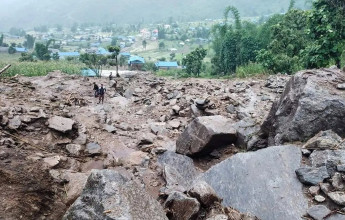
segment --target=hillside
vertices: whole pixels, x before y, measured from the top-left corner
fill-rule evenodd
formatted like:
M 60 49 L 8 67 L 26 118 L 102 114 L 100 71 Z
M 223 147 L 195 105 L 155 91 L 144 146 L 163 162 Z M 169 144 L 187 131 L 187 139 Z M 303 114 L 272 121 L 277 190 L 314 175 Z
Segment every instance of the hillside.
M 249 0 L 219 0 L 215 2 L 206 0 L 175 0 L 177 1 L 169 0 L 163 2 L 158 0 L 151 0 L 149 4 L 145 1 L 139 0 L 126 1 L 122 0 L 115 1 L 111 0 L 94 1 L 88 0 L 76 0 L 72 1 L 64 0 L 59 1 L 51 0 L 40 1 L 36 0 L 29 0 L 25 1 L 15 0 L 3 0 L 0 9 L 0 30 L 5 30 L 11 27 L 20 27 L 25 28 L 45 24 L 58 24 L 70 25 L 76 22 L 80 23 L 87 22 L 101 23 L 114 22 L 119 24 L 124 23 L 138 23 L 142 21 L 146 23 L 157 22 L 173 17 L 176 20 L 183 21 L 210 18 L 218 18 L 222 16 L 224 8 L 229 5 L 233 5 L 239 8 L 242 16 L 257 16 L 274 13 L 284 12 L 288 8 L 289 0 L 278 1 L 270 0 L 262 0 L 253 2 Z M 304 0 L 297 0 L 297 7 L 305 7 Z

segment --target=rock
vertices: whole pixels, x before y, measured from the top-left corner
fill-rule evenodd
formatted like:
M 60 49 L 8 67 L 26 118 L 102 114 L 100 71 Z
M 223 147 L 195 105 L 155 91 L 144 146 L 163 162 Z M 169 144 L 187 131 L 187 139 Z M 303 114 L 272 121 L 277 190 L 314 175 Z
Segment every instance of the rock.
M 331 192 L 327 193 L 327 196 L 333 201 L 337 204 L 343 206 L 345 206 L 345 193 L 343 192 L 338 191 L 334 192 Z
M 345 83 L 341 83 L 343 84 L 338 84 L 337 87 L 337 89 L 341 90 L 345 90 Z
M 338 69 L 321 69 L 319 70 L 307 70 L 298 72 L 292 77 L 286 85 L 285 90 L 279 101 L 275 102 L 272 107 L 270 112 L 261 127 L 262 138 L 267 138 L 269 146 L 280 144 L 287 142 L 304 141 L 312 137 L 321 131 L 331 129 L 339 135 L 345 136 L 345 96 L 341 94 L 334 88 L 333 83 L 345 79 L 345 73 Z
M 78 133 L 78 137 L 72 141 L 74 142 L 72 143 L 76 144 L 85 145 L 87 142 L 87 135 L 84 133 Z
M 195 117 L 199 117 L 204 115 L 202 114 L 204 114 L 202 110 L 198 109 L 196 105 L 195 106 L 194 104 L 190 106 L 192 115 Z
M 101 146 L 99 144 L 92 142 L 93 143 L 88 143 L 86 146 L 85 153 L 91 156 L 101 155 L 102 151 Z
M 71 119 L 58 116 L 54 116 L 48 120 L 49 125 L 48 126 L 49 128 L 65 133 L 71 131 L 75 123 L 76 122 Z
M 178 190 L 183 192 L 190 188 L 192 184 L 195 179 L 199 174 L 199 173 L 195 167 L 192 159 L 186 156 L 174 153 L 175 152 L 167 151 L 163 154 L 158 156 L 158 162 L 163 166 L 164 170 L 163 174 L 166 181 L 166 188 L 168 191 L 172 191 L 178 188 Z
M 308 207 L 308 202 L 303 193 L 302 185 L 296 177 L 295 170 L 299 168 L 302 156 L 299 146 L 276 146 L 252 152 L 244 153 L 239 153 L 224 161 L 210 168 L 200 179 L 207 182 L 223 200 L 223 205 L 232 207 L 244 213 L 250 213 L 256 216 L 260 219 L 270 220 L 283 219 L 299 219 L 304 215 L 305 211 Z
M 159 122 L 154 123 L 150 123 L 150 128 L 152 133 L 156 135 L 163 135 L 167 133 L 167 131 L 165 127 L 166 127 L 166 123 L 164 122 Z
M 316 205 L 314 206 L 313 206 L 307 210 L 307 212 L 309 215 L 310 216 L 315 220 L 323 220 L 326 216 L 330 214 L 331 212 L 328 208 L 322 205 Z
M 345 172 L 345 164 L 343 165 L 338 165 L 337 167 L 337 171 L 341 172 Z
M 296 173 L 299 180 L 303 183 L 309 185 L 316 185 L 323 181 L 325 179 L 330 177 L 325 166 L 323 166 L 318 168 L 314 167 L 303 167 L 296 170 Z
M 320 190 L 320 187 L 318 186 L 311 186 L 309 189 L 309 193 L 314 196 L 318 194 L 319 194 Z
M 66 196 L 65 200 L 68 205 L 72 204 L 80 195 L 82 192 L 83 188 L 84 188 L 88 178 L 89 174 L 90 173 L 82 173 L 68 172 L 68 170 L 65 174 L 69 180 L 68 184 L 66 184 L 66 189 L 65 187 L 66 192 Z
M 331 180 L 332 182 L 332 186 L 337 190 L 344 190 L 345 186 L 343 179 L 343 178 L 342 174 L 341 174 L 337 172 L 333 175 L 333 176 Z
M 325 150 L 321 151 L 317 150 L 315 151 L 313 151 L 313 152 L 310 156 L 311 163 L 313 167 L 327 166 L 327 164 L 333 164 L 340 165 L 344 164 L 345 166 L 345 150 Z
M 227 106 L 226 109 L 227 113 L 234 114 L 236 113 L 236 110 L 234 105 L 232 104 L 231 104 Z
M 48 168 L 53 168 L 59 164 L 61 159 L 61 157 L 59 156 L 54 156 L 52 157 L 48 157 L 43 159 L 43 161 L 50 167 Z
M 303 156 L 309 157 L 311 153 L 311 151 L 307 149 L 301 149 Z
M 83 149 L 84 148 L 80 145 L 76 144 L 68 144 L 67 146 L 66 144 L 66 149 L 70 155 L 71 154 L 73 156 L 80 156 L 81 152 Z
M 303 147 L 303 148 L 317 150 L 334 149 L 340 145 L 342 141 L 342 138 L 331 130 L 326 130 L 328 131 L 322 131 L 320 132 L 315 136 L 309 140 L 308 141 Z
M 9 157 L 9 153 L 6 152 L 2 150 L 0 152 L 0 160 L 4 160 L 8 158 Z
M 320 183 L 320 187 L 323 193 L 328 194 L 331 190 L 331 185 L 328 183 Z
M 81 195 L 71 206 L 64 215 L 63 220 L 74 219 L 106 219 L 110 220 L 121 219 L 161 220 L 167 219 L 163 210 L 158 202 L 152 198 L 134 182 L 124 177 L 117 172 L 112 170 L 92 170 L 92 171 L 89 177 Z
M 10 119 L 9 120 L 8 124 L 8 128 L 14 130 L 18 129 L 21 125 L 22 123 L 20 117 L 21 116 L 15 116 L 14 118 Z
M 174 113 L 175 114 L 179 114 L 179 113 L 181 109 L 178 105 L 174 105 L 172 108 L 172 109 Z
M 334 214 L 325 219 L 326 220 L 344 220 L 345 219 L 345 215 L 339 213 L 335 213 L 337 214 Z
M 212 205 L 216 202 L 221 202 L 221 199 L 217 196 L 216 192 L 212 189 L 212 187 L 205 182 L 203 181 L 198 181 L 200 182 L 196 182 L 189 191 L 188 194 L 192 197 L 196 198 L 200 203 L 206 207 L 210 207 Z
M 125 165 L 130 166 L 140 166 L 147 167 L 149 162 L 149 158 L 147 153 L 140 151 L 136 151 L 129 154 L 128 157 L 124 158 L 124 161 Z
M 219 147 L 225 146 L 235 142 L 237 137 L 237 133 L 230 123 L 225 117 L 221 116 L 212 116 L 206 117 L 199 117 L 192 121 L 185 130 L 179 137 L 176 143 L 176 151 L 181 154 L 189 155 L 193 155 L 204 154 L 208 153 Z
M 138 144 L 139 145 L 148 145 L 153 144 L 155 139 L 156 139 L 156 136 L 154 134 L 150 133 L 146 133 L 144 134 L 143 134 Z
M 254 120 L 249 118 L 245 118 L 239 121 L 234 124 L 234 128 L 237 130 L 237 134 L 238 136 L 236 145 L 244 147 L 248 150 L 251 150 L 256 148 L 260 148 L 260 147 L 250 143 L 255 137 L 255 133 L 256 134 L 259 132 L 260 128 L 259 124 Z
M 228 217 L 226 215 L 222 214 L 217 214 L 219 215 L 213 216 L 212 217 L 205 219 L 208 220 L 228 220 Z
M 104 125 L 104 130 L 110 133 L 116 133 L 116 128 L 112 125 L 106 125 L 108 124 Z
M 178 129 L 180 127 L 181 123 L 180 121 L 175 119 L 175 120 L 170 121 L 168 122 L 169 126 L 173 129 Z
M 315 201 L 316 201 L 320 203 L 324 202 L 326 200 L 323 196 L 319 195 L 317 195 L 314 197 Z
M 170 194 L 166 201 L 164 205 L 165 208 L 169 210 L 168 213 L 169 219 L 173 220 L 192 219 L 196 216 L 199 211 L 200 207 L 199 203 L 196 199 L 187 197 L 186 195 L 180 192 L 172 192 L 174 193 Z

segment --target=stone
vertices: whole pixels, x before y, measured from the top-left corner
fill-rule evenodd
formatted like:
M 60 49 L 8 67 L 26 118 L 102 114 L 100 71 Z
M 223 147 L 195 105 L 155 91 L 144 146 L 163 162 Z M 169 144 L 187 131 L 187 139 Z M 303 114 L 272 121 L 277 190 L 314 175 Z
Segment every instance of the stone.
M 343 206 L 345 206 L 345 194 L 344 192 L 336 191 L 335 192 L 331 192 L 327 193 L 327 196 L 333 201 L 337 204 Z
M 341 90 L 345 90 L 345 83 L 341 83 L 343 84 L 338 84 L 337 87 L 337 89 Z
M 288 82 L 285 87 L 285 90 L 278 101 L 274 102 L 272 107 L 261 127 L 260 133 L 262 138 L 267 139 L 268 146 L 273 146 L 288 142 L 303 141 L 308 140 L 321 131 L 332 129 L 336 133 L 341 136 L 345 137 L 345 96 L 334 88 L 334 83 L 345 79 L 345 73 L 338 69 L 315 69 L 297 72 Z
M 327 168 L 324 166 L 320 167 L 303 167 L 296 170 L 296 174 L 299 180 L 303 183 L 309 185 L 316 185 L 323 181 L 325 179 L 330 177 L 329 173 L 327 172 Z
M 75 219 L 105 219 L 109 220 L 126 219 L 157 220 L 168 220 L 160 204 L 149 195 L 139 186 L 135 182 L 128 179 L 117 172 L 112 170 L 93 170 L 87 180 L 85 187 L 77 200 L 72 204 L 63 217 L 62 220 Z
M 174 191 L 177 187 L 179 191 L 184 192 L 192 186 L 193 182 L 199 174 L 199 171 L 195 167 L 192 159 L 188 157 L 183 155 L 177 154 L 171 151 L 166 151 L 166 152 L 158 156 L 158 163 L 162 166 L 164 171 L 163 175 L 166 181 L 166 187 L 167 191 Z
M 167 133 L 166 127 L 166 123 L 164 122 L 157 122 L 153 123 L 150 123 L 150 128 L 152 133 L 156 135 L 162 135 Z
M 311 188 L 310 186 L 308 190 L 310 194 L 314 196 L 318 194 L 319 194 L 320 190 L 320 187 L 318 186 L 311 186 Z
M 166 201 L 164 205 L 165 208 L 169 210 L 168 213 L 169 219 L 173 220 L 192 219 L 196 216 L 199 211 L 200 207 L 200 205 L 198 201 L 194 198 L 190 198 L 188 197 L 184 194 L 180 192 L 172 192 L 174 193 L 170 194 Z
M 83 149 L 83 147 L 81 145 L 77 144 L 68 144 L 67 146 L 66 144 L 66 149 L 70 155 L 75 156 L 80 156 L 81 152 Z
M 91 156 L 101 155 L 102 151 L 102 150 L 101 146 L 97 143 L 91 142 L 92 143 L 88 143 L 86 146 L 85 153 Z
M 108 124 L 104 125 L 104 127 L 103 127 L 105 131 L 109 132 L 110 133 L 114 133 L 112 134 L 116 133 L 116 128 L 112 125 L 106 125 Z
M 188 194 L 192 197 L 197 199 L 200 203 L 206 207 L 210 207 L 212 205 L 216 202 L 221 202 L 221 200 L 211 186 L 204 181 L 198 181 L 200 182 L 196 182 L 189 191 Z
M 131 153 L 125 158 L 124 159 L 124 164 L 128 166 L 138 166 L 147 167 L 149 162 L 149 158 L 147 153 L 140 151 L 135 151 Z
M 331 130 L 326 130 L 328 131 L 321 131 L 315 136 L 309 140 L 308 141 L 303 147 L 304 148 L 308 149 L 317 150 L 334 149 L 338 147 L 341 143 L 343 141 L 341 137 Z
M 172 105 L 172 109 L 174 113 L 175 114 L 179 114 L 179 113 L 181 109 L 178 105 L 174 105 L 173 107 Z
M 175 119 L 175 120 L 170 121 L 168 122 L 169 126 L 173 129 L 178 129 L 180 127 L 181 123 L 180 121 Z
M 49 168 L 53 168 L 59 164 L 61 159 L 61 157 L 59 156 L 54 156 L 52 157 L 48 157 L 43 159 L 43 161 L 47 164 Z
M 323 193 L 328 194 L 331 190 L 331 185 L 328 183 L 320 183 L 320 189 L 321 189 Z
M 87 135 L 84 133 L 78 133 L 78 137 L 72 141 L 74 142 L 72 143 L 76 144 L 85 145 L 87 142 Z
M 313 152 L 310 156 L 311 163 L 313 167 L 327 166 L 327 164 L 333 164 L 340 165 L 344 164 L 345 166 L 345 150 L 325 150 L 321 151 L 319 150 L 315 150 L 317 151 L 313 151 Z
M 337 172 L 333 175 L 333 176 L 331 180 L 332 184 L 333 187 L 337 190 L 344 190 L 345 186 L 343 179 L 343 178 L 342 174 L 341 174 Z
M 337 171 L 341 172 L 345 172 L 345 164 L 343 165 L 337 165 Z
M 8 124 L 8 128 L 14 130 L 18 129 L 21 125 L 22 123 L 20 117 L 21 116 L 15 116 L 14 118 L 10 119 L 9 120 Z
M 255 152 L 239 153 L 231 157 L 212 167 L 199 178 L 208 183 L 223 200 L 223 205 L 232 207 L 244 213 L 250 213 L 256 216 L 260 219 L 270 220 L 283 219 L 300 219 L 305 213 L 308 207 L 308 201 L 304 195 L 302 185 L 296 177 L 295 170 L 299 168 L 302 157 L 300 147 L 287 145 L 288 146 L 276 146 L 263 149 Z
M 226 215 L 222 214 L 217 214 L 219 215 L 216 215 L 206 219 L 207 220 L 228 220 L 228 217 Z
M 236 110 L 234 105 L 232 104 L 231 104 L 227 106 L 226 109 L 227 113 L 234 114 L 236 113 Z
M 66 193 L 66 197 L 64 199 L 68 205 L 70 205 L 81 195 L 83 188 L 84 188 L 88 178 L 89 174 L 89 173 L 72 172 L 66 171 L 65 174 L 69 180 L 69 181 L 65 186 Z
M 311 151 L 307 149 L 301 149 L 303 156 L 309 157 L 311 153 Z
M 71 119 L 58 116 L 54 116 L 48 120 L 49 125 L 47 126 L 50 128 L 63 133 L 66 133 L 72 130 L 73 126 L 75 123 L 76 122 Z
M 259 124 L 253 119 L 249 118 L 244 118 L 234 124 L 234 127 L 237 131 L 237 136 L 238 136 L 237 140 L 236 145 L 239 146 L 243 147 L 249 150 L 260 148 L 258 145 L 257 147 L 255 142 L 255 144 L 250 143 L 254 140 L 256 134 L 259 132 L 260 128 Z
M 314 197 L 315 201 L 316 201 L 320 203 L 324 202 L 326 200 L 323 196 L 319 195 L 317 195 Z
M 337 214 L 334 214 L 325 219 L 326 220 L 344 220 L 345 219 L 345 215 L 339 213 L 335 213 Z
M 310 216 L 315 220 L 323 220 L 326 216 L 330 214 L 331 212 L 328 208 L 322 205 L 316 205 L 314 206 L 313 206 L 307 210 L 307 212 L 309 215 Z
M 225 117 L 221 116 L 205 116 L 203 117 L 199 117 L 192 121 L 178 138 L 176 142 L 176 151 L 181 154 L 188 155 L 193 155 L 206 154 L 210 152 L 219 147 L 229 145 L 236 142 L 237 135 L 236 131 L 231 124 Z
M 153 144 L 155 139 L 156 139 L 156 136 L 154 134 L 150 133 L 146 133 L 144 134 L 143 134 L 138 144 L 139 145 L 148 145 Z
M 199 117 L 204 115 L 203 111 L 197 108 L 197 106 L 193 104 L 193 105 L 190 106 L 191 110 L 191 114 L 195 117 Z
M 9 157 L 9 153 L 6 152 L 2 150 L 0 152 L 0 160 L 4 160 L 8 158 Z

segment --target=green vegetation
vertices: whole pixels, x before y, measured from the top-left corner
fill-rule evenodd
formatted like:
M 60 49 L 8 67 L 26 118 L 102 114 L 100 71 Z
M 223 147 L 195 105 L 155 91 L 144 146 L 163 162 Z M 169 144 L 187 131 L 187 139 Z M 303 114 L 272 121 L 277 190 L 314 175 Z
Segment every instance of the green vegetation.
M 200 76 L 200 74 L 202 66 L 202 62 L 205 57 L 207 53 L 207 50 L 202 48 L 198 48 L 186 55 L 186 57 L 182 59 L 182 66 L 183 64 L 186 68 L 186 73 L 192 76 L 193 74 L 198 77 Z
M 71 74 L 80 74 L 81 70 L 82 69 L 86 67 L 86 65 L 79 62 L 57 61 L 59 62 L 46 62 L 42 61 L 32 62 L 20 62 L 16 61 L 11 63 L 12 66 L 6 71 L 4 76 L 13 76 L 17 74 L 18 74 L 31 77 L 34 76 L 43 76 L 50 72 L 57 70 L 59 70 L 64 73 Z M 9 63 L 3 62 L 1 59 L 0 64 L 0 69 L 8 64 Z

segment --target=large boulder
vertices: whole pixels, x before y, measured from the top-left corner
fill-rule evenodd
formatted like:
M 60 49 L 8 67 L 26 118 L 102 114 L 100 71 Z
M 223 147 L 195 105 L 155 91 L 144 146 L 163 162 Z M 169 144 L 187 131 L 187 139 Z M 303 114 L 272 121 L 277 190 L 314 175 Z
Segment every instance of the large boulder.
M 84 220 L 93 219 L 98 220 L 105 219 L 109 220 L 126 219 L 158 220 L 167 219 L 167 218 L 162 208 L 158 202 L 152 198 L 141 188 L 134 182 L 127 179 L 116 171 L 110 170 L 93 170 L 89 177 L 81 195 L 72 205 L 65 214 L 63 218 L 65 220 L 69 220 L 73 219 Z
M 321 69 L 319 70 L 308 70 L 299 72 L 289 80 L 285 87 L 285 90 L 280 99 L 274 103 L 269 114 L 261 127 L 262 137 L 267 140 L 269 146 L 278 145 L 286 142 L 301 141 L 305 141 L 312 137 L 321 131 L 331 129 L 340 136 L 345 136 L 345 91 L 336 89 L 337 84 L 344 81 L 345 77 L 345 73 L 338 69 Z
M 225 117 L 217 115 L 219 116 L 209 116 L 199 117 L 192 121 L 185 130 L 179 137 L 176 143 L 176 151 L 181 154 L 188 155 L 196 155 L 208 153 L 215 149 L 219 147 L 225 146 L 235 142 L 237 138 L 237 133 L 230 122 Z
M 187 220 L 195 218 L 199 212 L 200 206 L 199 202 L 194 198 L 187 197 L 186 195 L 180 192 L 174 192 L 170 194 L 165 203 L 164 206 L 168 211 L 168 213 L 169 219 L 174 220 Z
M 308 201 L 303 194 L 302 185 L 297 178 L 295 172 L 300 166 L 302 156 L 300 148 L 295 146 L 275 146 L 254 152 L 244 153 L 239 153 L 232 157 L 210 168 L 201 178 L 214 188 L 216 193 L 223 198 L 223 205 L 232 207 L 244 213 L 250 213 L 256 216 L 260 219 L 271 220 L 282 219 L 280 220 L 300 219 L 305 213 L 308 207 Z
M 158 162 L 162 165 L 163 169 L 163 175 L 166 181 L 165 193 L 169 194 L 169 192 L 176 191 L 184 192 L 188 190 L 192 186 L 193 182 L 199 174 L 199 171 L 195 167 L 192 159 L 188 157 L 183 155 L 177 154 L 171 151 L 167 151 L 158 157 Z

